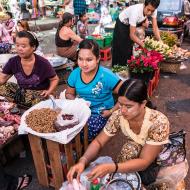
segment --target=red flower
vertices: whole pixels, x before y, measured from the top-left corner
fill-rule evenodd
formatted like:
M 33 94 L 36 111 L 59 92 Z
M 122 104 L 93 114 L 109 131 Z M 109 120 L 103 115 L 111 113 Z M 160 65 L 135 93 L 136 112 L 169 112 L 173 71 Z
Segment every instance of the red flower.
M 158 66 L 159 62 L 163 60 L 163 56 L 159 53 L 154 50 L 149 51 L 146 49 L 140 48 L 136 48 L 136 50 L 138 50 L 139 55 L 135 57 L 136 56 L 131 56 L 131 59 L 126 62 L 128 62 L 128 66 L 130 70 L 137 72 L 143 73 L 145 71 L 153 71 L 158 68 Z

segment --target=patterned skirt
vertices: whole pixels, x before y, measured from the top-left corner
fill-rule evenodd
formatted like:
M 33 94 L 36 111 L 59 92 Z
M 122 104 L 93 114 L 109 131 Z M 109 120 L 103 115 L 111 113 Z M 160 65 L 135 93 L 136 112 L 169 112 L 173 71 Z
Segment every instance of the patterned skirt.
M 10 53 L 10 52 L 12 45 L 9 43 L 5 42 L 1 42 L 0 45 L 0 54 Z
M 106 124 L 108 119 L 109 118 L 105 118 L 100 115 L 91 115 L 91 116 L 88 121 L 88 137 L 89 141 L 92 141 L 101 131 Z

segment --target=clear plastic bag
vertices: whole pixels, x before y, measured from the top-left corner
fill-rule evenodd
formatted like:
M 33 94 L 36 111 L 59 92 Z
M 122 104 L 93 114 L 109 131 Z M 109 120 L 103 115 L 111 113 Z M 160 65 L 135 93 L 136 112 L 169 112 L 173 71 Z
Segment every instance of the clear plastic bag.
M 72 183 L 64 182 L 61 188 L 59 189 L 62 190 L 88 190 L 85 186 L 80 183 L 78 183 L 76 179 L 75 180 L 74 178 Z

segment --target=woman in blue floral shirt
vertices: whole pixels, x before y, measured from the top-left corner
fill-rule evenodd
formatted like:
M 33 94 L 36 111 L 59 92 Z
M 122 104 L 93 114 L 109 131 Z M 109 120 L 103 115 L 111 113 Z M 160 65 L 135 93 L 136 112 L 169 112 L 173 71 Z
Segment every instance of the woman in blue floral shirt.
M 114 107 L 114 101 L 112 93 L 118 93 L 118 90 L 122 83 L 120 79 L 108 69 L 103 67 L 99 65 L 100 58 L 99 47 L 95 41 L 91 40 L 83 40 L 79 45 L 78 59 L 78 63 L 79 67 L 74 70 L 70 75 L 68 79 L 68 86 L 66 92 L 66 99 L 74 99 L 76 96 L 82 98 L 91 103 L 90 107 L 91 111 L 91 116 L 88 121 L 89 133 L 89 140 L 91 140 L 98 135 L 98 134 L 105 125 L 108 118 L 111 114 L 118 106 Z

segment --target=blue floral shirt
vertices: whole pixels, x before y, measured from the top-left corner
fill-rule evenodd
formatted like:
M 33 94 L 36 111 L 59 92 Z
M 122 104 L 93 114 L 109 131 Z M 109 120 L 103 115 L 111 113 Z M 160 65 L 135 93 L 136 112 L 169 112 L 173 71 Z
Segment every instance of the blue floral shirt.
M 93 80 L 88 83 L 86 83 L 82 80 L 81 75 L 81 70 L 80 68 L 76 68 L 70 75 L 68 79 L 68 84 L 71 88 L 75 88 L 77 96 L 91 102 L 91 106 L 90 106 L 92 114 L 100 114 L 103 110 L 110 109 L 114 106 L 114 100 L 112 94 L 113 91 L 117 86 L 120 81 L 120 80 L 113 72 L 108 69 L 101 66 L 100 65 L 95 76 Z

